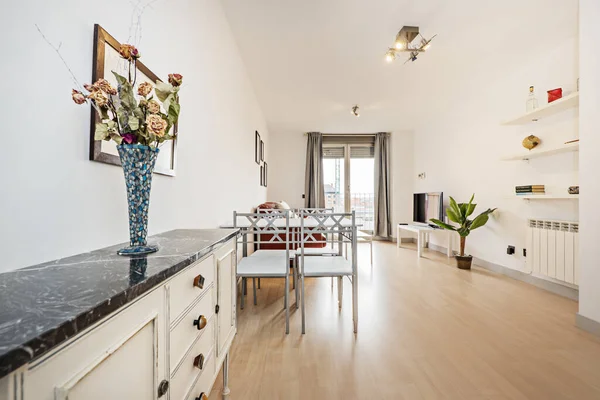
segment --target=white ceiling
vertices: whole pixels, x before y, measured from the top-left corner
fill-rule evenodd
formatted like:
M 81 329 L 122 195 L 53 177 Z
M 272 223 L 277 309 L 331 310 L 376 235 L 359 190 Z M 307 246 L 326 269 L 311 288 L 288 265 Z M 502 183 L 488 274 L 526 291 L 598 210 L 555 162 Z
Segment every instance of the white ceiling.
M 308 131 L 343 133 L 360 133 L 412 129 L 416 121 L 435 101 L 436 90 L 450 90 L 452 79 L 465 74 L 481 75 L 487 63 L 519 61 L 532 56 L 536 51 L 574 34 L 572 16 L 556 11 L 566 2 L 578 2 L 573 0 L 338 0 L 222 0 L 226 13 L 271 132 L 275 134 Z M 418 25 L 426 38 L 438 33 L 429 51 L 413 63 L 402 65 L 403 59 L 389 65 L 384 59 L 386 48 L 392 45 L 396 33 L 404 25 Z M 354 104 L 360 104 L 361 118 L 353 117 L 349 111 Z M 471 88 L 453 88 L 460 91 Z

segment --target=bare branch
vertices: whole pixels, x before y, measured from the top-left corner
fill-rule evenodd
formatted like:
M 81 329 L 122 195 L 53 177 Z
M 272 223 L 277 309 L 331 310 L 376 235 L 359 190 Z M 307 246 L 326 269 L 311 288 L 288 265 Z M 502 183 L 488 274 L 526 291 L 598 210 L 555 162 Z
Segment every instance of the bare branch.
M 65 66 L 70 74 L 73 81 L 76 86 L 80 91 L 84 90 L 83 85 L 80 84 L 75 75 L 60 52 L 60 46 L 61 48 L 63 42 L 59 43 L 58 47 L 53 45 L 44 34 L 41 30 L 39 26 L 36 24 L 34 24 L 36 28 L 42 37 L 46 42 L 57 54 L 62 61 Z

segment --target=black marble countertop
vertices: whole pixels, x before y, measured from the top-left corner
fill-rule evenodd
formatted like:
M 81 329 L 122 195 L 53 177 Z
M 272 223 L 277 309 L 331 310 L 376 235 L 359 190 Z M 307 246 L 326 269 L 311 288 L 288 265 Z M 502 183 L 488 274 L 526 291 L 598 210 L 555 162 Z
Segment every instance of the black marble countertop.
M 0 274 L 0 378 L 50 350 L 156 286 L 237 235 L 236 229 L 213 229 L 209 230 L 174 230 L 150 237 L 148 243 L 159 245 L 159 251 L 146 256 L 125 257 L 115 254 L 124 244 L 118 245 L 38 265 Z

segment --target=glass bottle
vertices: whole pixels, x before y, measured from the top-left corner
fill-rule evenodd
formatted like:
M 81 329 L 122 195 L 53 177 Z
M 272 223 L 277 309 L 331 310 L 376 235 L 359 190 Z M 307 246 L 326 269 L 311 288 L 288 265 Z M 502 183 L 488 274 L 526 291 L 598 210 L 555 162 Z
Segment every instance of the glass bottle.
M 530 92 L 526 103 L 526 111 L 529 112 L 533 111 L 538 108 L 539 108 L 537 98 L 535 97 L 534 90 L 534 86 L 530 86 L 529 91 Z

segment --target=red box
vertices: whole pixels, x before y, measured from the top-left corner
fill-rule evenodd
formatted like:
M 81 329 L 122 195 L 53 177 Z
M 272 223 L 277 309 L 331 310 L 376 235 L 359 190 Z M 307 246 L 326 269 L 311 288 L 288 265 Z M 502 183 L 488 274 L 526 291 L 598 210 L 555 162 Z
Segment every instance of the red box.
M 562 88 L 558 88 L 556 89 L 555 89 L 547 91 L 548 95 L 548 103 L 550 103 L 561 98 L 562 98 Z

